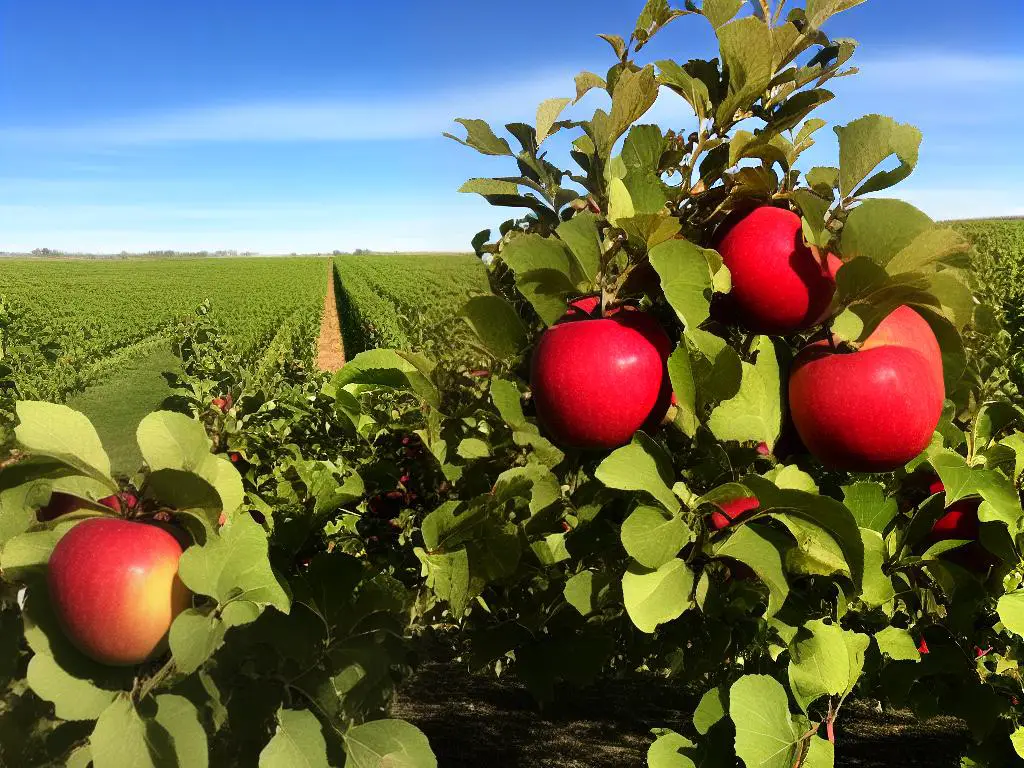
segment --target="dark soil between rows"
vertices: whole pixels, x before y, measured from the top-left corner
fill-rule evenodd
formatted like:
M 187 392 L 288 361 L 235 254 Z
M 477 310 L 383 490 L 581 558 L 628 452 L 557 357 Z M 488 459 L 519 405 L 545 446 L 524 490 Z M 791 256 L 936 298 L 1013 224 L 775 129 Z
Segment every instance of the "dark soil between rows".
M 683 727 L 692 714 L 692 701 L 675 686 L 659 678 L 604 682 L 582 691 L 565 694 L 555 703 L 540 710 L 522 685 L 513 679 L 470 674 L 450 665 L 427 665 L 403 689 L 393 709 L 393 716 L 411 721 L 427 734 L 442 768 L 644 768 L 653 727 Z M 865 703 L 848 702 L 837 726 L 837 768 L 957 768 L 967 738 L 964 724 L 953 718 L 937 718 L 921 724 L 909 714 L 878 713 Z

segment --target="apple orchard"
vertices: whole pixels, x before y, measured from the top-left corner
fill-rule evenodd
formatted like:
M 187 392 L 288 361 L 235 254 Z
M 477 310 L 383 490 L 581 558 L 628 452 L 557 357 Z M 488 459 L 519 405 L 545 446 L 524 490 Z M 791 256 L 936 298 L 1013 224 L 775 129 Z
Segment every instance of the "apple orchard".
M 394 694 L 424 658 L 444 658 L 472 671 L 515 674 L 541 703 L 607 675 L 659 675 L 695 693 L 688 717 L 654 730 L 647 759 L 650 768 L 824 768 L 843 752 L 835 731 L 850 696 L 928 717 L 940 713 L 962 717 L 971 735 L 962 766 L 1024 765 L 1022 506 L 1024 410 L 997 357 L 998 317 L 975 299 L 967 241 L 888 192 L 914 170 L 922 137 L 916 128 L 876 114 L 836 127 L 837 164 L 805 168 L 800 159 L 826 126 L 814 113 L 851 74 L 856 42 L 825 36 L 823 22 L 864 0 L 807 0 L 806 5 L 710 0 L 674 9 L 664 0 L 649 0 L 627 36 L 602 35 L 613 57 L 607 73 L 580 72 L 573 96 L 543 101 L 533 124 L 511 123 L 500 133 L 482 120 L 462 119 L 457 141 L 493 159 L 501 176 L 471 179 L 461 188 L 518 214 L 472 241 L 487 262 L 491 293 L 470 298 L 462 312 L 475 340 L 469 353 L 370 349 L 331 375 L 288 360 L 255 366 L 225 344 L 221 329 L 202 313 L 177 329 L 173 345 L 183 363 L 170 404 L 142 421 L 136 434 L 145 465 L 132 477 L 112 477 L 108 456 L 88 419 L 62 405 L 19 399 L 13 380 L 0 389 L 0 411 L 11 426 L 0 474 L 2 761 L 18 765 L 436 766 L 438 760 L 421 730 L 387 715 Z M 719 58 L 644 60 L 648 41 L 689 24 L 710 24 L 718 39 Z M 644 121 L 659 94 L 688 103 L 693 119 L 669 130 Z M 569 118 L 584 97 L 601 104 L 588 119 Z M 556 145 L 568 148 L 562 166 L 548 155 Z

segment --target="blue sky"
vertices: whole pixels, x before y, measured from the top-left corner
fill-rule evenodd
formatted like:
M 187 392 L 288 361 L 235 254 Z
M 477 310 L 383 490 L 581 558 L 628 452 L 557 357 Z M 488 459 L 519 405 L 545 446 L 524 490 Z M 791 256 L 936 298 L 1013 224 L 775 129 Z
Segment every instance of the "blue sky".
M 0 0 L 0 251 L 48 247 L 69 250 L 112 251 L 163 248 L 304 252 L 372 248 L 384 250 L 467 249 L 472 234 L 507 217 L 478 198 L 455 192 L 467 177 L 511 174 L 503 160 L 483 157 L 439 136 L 458 117 L 532 121 L 539 100 L 573 94 L 573 75 L 582 69 L 606 71 L 610 50 L 595 34 L 626 32 L 643 2 L 620 0 L 544 4 L 542 14 L 502 3 L 321 0 L 287 3 L 276 0 L 180 0 L 176 2 L 124 0 Z M 967 4 L 953 0 L 870 0 L 830 21 L 827 32 L 858 39 L 860 76 L 834 82 L 837 98 L 821 115 L 839 125 L 868 112 L 880 112 L 921 127 L 925 135 L 918 172 L 896 190 L 935 217 L 1024 214 L 1024 165 L 1018 143 L 1024 116 L 1024 1 L 1004 0 Z M 678 20 L 651 50 L 652 58 L 713 56 L 712 39 L 701 19 Z M 664 95 L 652 115 L 665 126 L 689 126 L 682 102 Z M 835 142 L 827 129 L 809 161 L 834 163 Z M 579 106 L 589 112 L 601 103 L 596 93 Z

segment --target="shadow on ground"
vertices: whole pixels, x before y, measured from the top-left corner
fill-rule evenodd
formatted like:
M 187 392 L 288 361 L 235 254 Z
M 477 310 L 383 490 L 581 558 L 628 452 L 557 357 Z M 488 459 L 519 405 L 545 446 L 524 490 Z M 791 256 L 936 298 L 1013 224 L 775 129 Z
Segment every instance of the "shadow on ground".
M 644 768 L 651 728 L 685 723 L 692 714 L 692 702 L 674 686 L 660 679 L 606 682 L 583 691 L 563 695 L 556 703 L 539 710 L 523 686 L 514 680 L 470 675 L 455 667 L 428 665 L 403 690 L 392 713 L 415 724 L 428 735 L 442 768 Z M 967 733 L 960 722 L 948 717 L 920 723 L 909 715 L 876 713 L 869 706 L 852 703 L 844 711 L 845 717 L 837 734 L 837 768 L 957 768 Z

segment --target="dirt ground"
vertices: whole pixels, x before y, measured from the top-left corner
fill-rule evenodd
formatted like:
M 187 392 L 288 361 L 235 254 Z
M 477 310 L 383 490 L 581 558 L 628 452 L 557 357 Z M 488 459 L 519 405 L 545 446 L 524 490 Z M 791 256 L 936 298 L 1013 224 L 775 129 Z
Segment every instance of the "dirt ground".
M 685 723 L 693 710 L 686 711 L 688 700 L 674 686 L 658 679 L 607 682 L 567 696 L 541 711 L 523 687 L 514 680 L 470 675 L 447 666 L 431 665 L 423 668 L 401 694 L 392 713 L 419 726 L 429 737 L 442 768 L 644 768 L 651 728 Z M 837 768 L 956 768 L 967 735 L 963 725 L 953 718 L 940 718 L 921 724 L 909 715 L 878 714 L 864 704 L 848 703 L 837 729 Z

